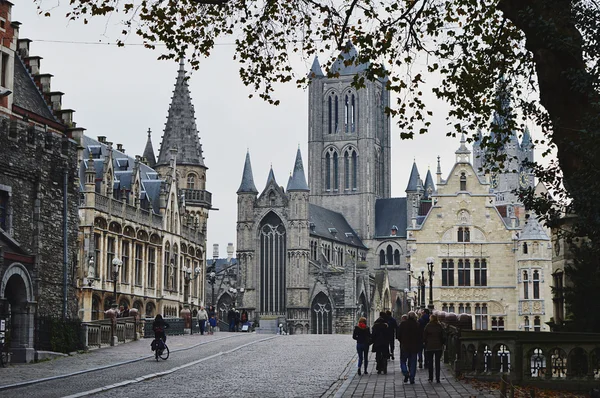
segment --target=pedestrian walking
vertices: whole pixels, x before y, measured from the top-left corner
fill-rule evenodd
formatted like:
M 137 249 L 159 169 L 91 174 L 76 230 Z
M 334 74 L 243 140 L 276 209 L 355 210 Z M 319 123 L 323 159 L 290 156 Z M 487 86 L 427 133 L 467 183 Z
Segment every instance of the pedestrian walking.
M 235 324 L 235 308 L 231 307 L 233 308 L 230 308 L 227 314 L 227 318 L 229 327 L 229 332 L 234 332 Z
M 208 321 L 208 314 L 204 306 L 201 306 L 200 309 L 197 314 L 199 327 L 200 329 L 200 335 L 204 335 L 207 319 Z
M 217 324 L 217 319 L 214 313 L 213 314 L 209 319 L 209 334 L 212 335 L 213 335 L 216 330 Z
M 414 384 L 417 364 L 418 343 L 419 327 L 416 314 L 413 310 L 408 313 L 408 319 L 400 323 L 397 332 L 397 338 L 400 344 L 401 362 L 401 370 L 404 376 L 404 382 L 406 383 L 410 380 L 410 384 Z
M 395 346 L 394 342 L 396 337 L 396 332 L 398 325 L 396 319 L 392 316 L 392 312 L 388 310 L 386 313 L 388 326 L 389 340 L 389 350 L 391 357 L 392 361 L 396 358 L 394 356 Z
M 371 338 L 371 334 L 370 329 L 366 323 L 367 322 L 365 317 L 360 317 L 358 324 L 354 329 L 353 334 L 353 339 L 356 340 L 356 347 L 358 355 L 358 375 L 361 375 L 361 367 L 364 362 L 364 374 L 368 376 L 368 359 L 369 349 Z
M 440 323 L 439 323 L 437 315 L 431 315 L 429 321 L 424 330 L 423 339 L 425 347 L 426 360 L 429 366 L 428 370 L 429 372 L 429 382 L 433 382 L 433 369 L 435 364 L 435 370 L 436 382 L 440 384 L 440 361 L 444 343 L 445 345 L 444 331 Z
M 376 353 L 376 369 L 378 374 L 387 374 L 387 361 L 389 353 L 389 341 L 388 326 L 385 312 L 380 312 L 380 315 L 373 325 L 372 330 L 372 336 L 373 346 L 372 351 Z
M 418 356 L 419 368 L 422 369 L 423 367 L 423 353 L 424 349 L 423 340 L 423 336 L 424 330 L 430 319 L 430 313 L 429 309 L 423 309 L 420 317 L 418 321 L 419 325 L 419 349 Z M 428 368 L 427 358 L 425 358 L 425 368 Z

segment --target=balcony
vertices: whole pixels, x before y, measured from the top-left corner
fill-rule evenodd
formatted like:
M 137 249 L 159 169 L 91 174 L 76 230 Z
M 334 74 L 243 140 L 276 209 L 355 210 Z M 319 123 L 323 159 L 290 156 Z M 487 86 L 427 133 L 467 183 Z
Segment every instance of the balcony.
M 194 189 L 182 189 L 185 199 L 186 204 L 192 205 L 196 205 L 208 208 L 211 208 L 212 199 L 212 195 L 209 191 Z

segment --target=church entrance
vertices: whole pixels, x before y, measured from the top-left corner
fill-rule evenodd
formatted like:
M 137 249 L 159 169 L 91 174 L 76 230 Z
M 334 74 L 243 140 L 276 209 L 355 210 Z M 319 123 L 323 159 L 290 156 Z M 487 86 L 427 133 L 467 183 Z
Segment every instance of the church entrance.
M 311 308 L 311 316 L 312 334 L 332 334 L 332 321 L 333 313 L 330 301 L 326 295 L 321 291 L 314 299 Z

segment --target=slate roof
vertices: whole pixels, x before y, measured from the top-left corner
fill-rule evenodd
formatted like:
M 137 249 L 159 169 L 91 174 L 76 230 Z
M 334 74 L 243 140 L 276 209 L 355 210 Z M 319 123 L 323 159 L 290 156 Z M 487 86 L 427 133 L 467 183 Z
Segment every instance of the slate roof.
M 322 70 L 317 56 L 316 55 L 314 59 L 309 73 L 309 77 L 311 78 L 316 77 L 320 77 L 324 76 L 324 74 Z
M 168 165 L 170 161 L 169 149 L 173 148 L 177 148 L 177 164 L 199 165 L 204 166 L 203 155 L 195 119 L 194 107 L 192 103 L 183 60 L 181 60 L 177 78 L 173 95 L 169 109 L 167 119 L 158 157 L 157 165 Z
M 85 175 L 89 162 L 93 161 L 96 174 L 96 192 L 103 194 L 106 192 L 100 192 L 101 181 L 103 177 L 104 169 L 104 160 L 108 153 L 108 149 L 107 145 L 84 135 L 82 140 L 83 152 L 83 158 L 82 167 L 80 167 L 80 190 L 84 191 Z M 139 164 L 141 180 L 140 193 L 140 199 L 147 199 L 151 206 L 152 210 L 155 214 L 160 214 L 160 193 L 162 185 L 164 181 L 157 178 L 157 172 L 150 167 L 140 162 Z M 113 161 L 114 173 L 113 188 L 130 190 L 133 177 L 133 170 L 136 160 L 117 150 L 113 149 Z M 92 151 L 93 159 L 88 159 Z M 122 169 L 118 168 L 120 163 Z
M 29 111 L 45 118 L 63 124 L 54 115 L 50 109 L 43 96 L 23 62 L 19 56 L 15 56 L 14 65 L 14 76 L 13 99 L 13 104 L 19 107 Z
M 407 198 L 387 198 L 385 199 L 377 199 L 375 205 L 375 238 L 390 237 L 392 228 L 394 226 L 398 227 L 397 236 L 400 237 L 406 237 L 407 221 Z
M 531 216 L 528 217 L 522 230 L 519 236 L 519 240 L 540 240 L 549 241 L 550 239 L 544 230 L 535 217 Z
M 418 169 L 416 163 L 417 162 L 413 162 L 413 166 L 412 167 L 408 185 L 407 184 L 406 192 L 415 192 L 418 190 L 419 182 L 420 179 Z
M 429 190 L 430 187 L 433 194 L 436 190 L 430 170 L 428 170 L 425 181 L 424 188 L 426 194 Z
M 230 266 L 235 265 L 237 264 L 237 260 L 236 258 L 232 258 L 230 263 L 227 258 L 218 258 L 216 261 L 216 266 L 214 272 L 218 273 L 225 269 L 229 268 Z M 207 259 L 207 268 L 213 266 L 215 262 L 214 259 Z
M 300 149 L 298 149 L 293 172 L 291 179 L 288 184 L 287 191 L 309 191 L 308 185 L 306 181 L 302 159 Z
M 356 49 L 352 43 L 348 42 L 344 50 L 340 54 L 336 60 L 333 64 L 331 68 L 331 73 L 339 73 L 340 76 L 349 75 L 353 75 L 364 71 L 369 67 L 368 63 L 356 64 L 358 57 L 358 53 Z
M 150 167 L 154 167 L 156 164 L 156 159 L 151 139 L 151 131 L 152 130 L 148 129 L 148 137 L 146 145 L 144 150 L 143 155 L 146 159 Z
M 361 240 L 341 213 L 329 210 L 317 205 L 309 203 L 309 215 L 310 235 L 316 236 L 361 248 L 366 248 Z
M 251 193 L 258 193 L 258 192 L 253 180 L 253 176 L 250 158 L 249 152 L 247 152 L 244 167 L 242 179 L 239 189 L 238 188 L 237 193 L 242 193 L 246 192 Z

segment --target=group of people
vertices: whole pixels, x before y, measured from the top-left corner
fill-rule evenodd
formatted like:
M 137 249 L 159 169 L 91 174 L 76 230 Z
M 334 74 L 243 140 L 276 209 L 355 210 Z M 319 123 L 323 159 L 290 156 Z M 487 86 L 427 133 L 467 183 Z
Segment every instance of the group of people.
M 229 309 L 227 316 L 229 328 L 229 332 L 236 332 L 240 331 L 242 325 L 246 324 L 248 321 L 248 314 L 246 310 L 242 310 L 241 313 L 233 307 Z
M 423 309 L 418 316 L 416 312 L 411 311 L 401 317 L 400 323 L 393 317 L 391 311 L 382 312 L 371 328 L 367 325 L 367 318 L 361 317 L 353 333 L 353 338 L 356 342 L 358 357 L 358 372 L 360 376 L 364 365 L 364 374 L 368 374 L 368 360 L 369 348 L 372 344 L 372 352 L 376 352 L 376 369 L 378 374 L 387 374 L 388 360 L 394 360 L 395 340 L 399 340 L 400 350 L 400 366 L 405 382 L 415 383 L 415 376 L 418 362 L 419 368 L 423 368 L 423 356 L 425 356 L 424 366 L 429 370 L 428 380 L 432 383 L 435 369 L 435 382 L 440 383 L 440 364 L 441 356 L 445 342 L 445 333 L 435 314 L 430 314 L 429 309 Z
M 210 305 L 207 312 L 204 306 L 201 306 L 197 314 L 198 323 L 200 330 L 200 334 L 204 335 L 205 332 L 212 335 L 216 331 L 217 323 L 217 315 L 214 306 Z

